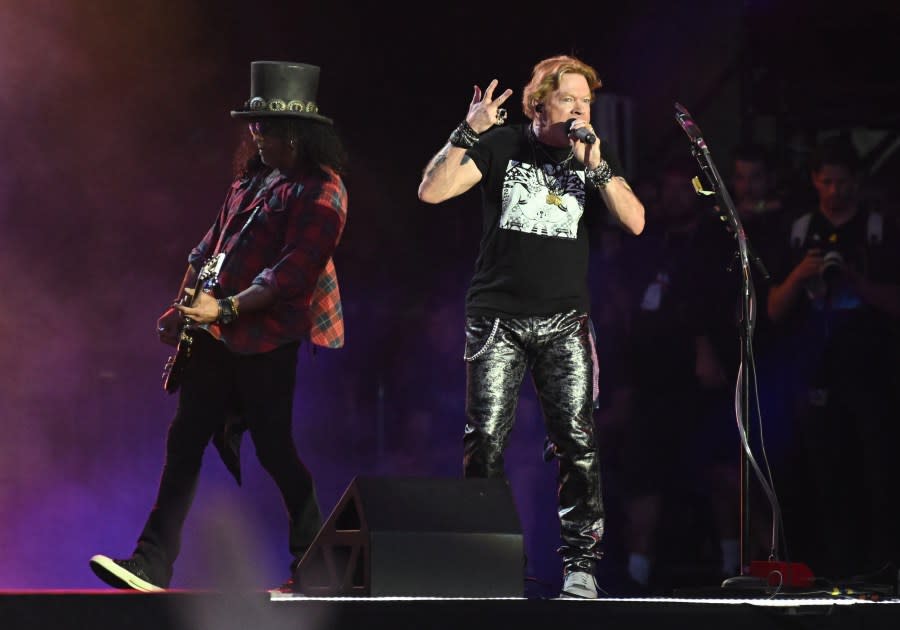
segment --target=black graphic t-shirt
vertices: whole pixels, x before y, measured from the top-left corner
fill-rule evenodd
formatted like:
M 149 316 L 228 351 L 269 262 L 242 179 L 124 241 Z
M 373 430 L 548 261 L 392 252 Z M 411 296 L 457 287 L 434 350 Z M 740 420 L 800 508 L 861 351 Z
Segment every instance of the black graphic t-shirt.
M 526 124 L 494 129 L 482 135 L 479 142 L 467 152 L 482 174 L 483 227 L 479 253 L 466 299 L 466 314 L 506 317 L 539 316 L 577 309 L 587 313 L 590 303 L 587 281 L 589 243 L 585 219 L 597 219 L 606 209 L 597 191 L 585 184 L 583 165 L 572 156 L 569 147 L 557 148 L 544 145 L 535 140 Z M 601 141 L 602 152 L 614 175 L 623 175 L 616 154 Z

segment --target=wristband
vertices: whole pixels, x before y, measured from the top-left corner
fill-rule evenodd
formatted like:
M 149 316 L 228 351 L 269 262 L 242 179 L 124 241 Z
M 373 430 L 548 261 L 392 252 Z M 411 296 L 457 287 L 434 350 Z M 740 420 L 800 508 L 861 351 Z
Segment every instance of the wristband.
M 465 119 L 451 134 L 449 138 L 449 143 L 453 146 L 466 149 L 473 147 L 478 142 L 479 138 L 478 134 L 470 127 Z
M 601 160 L 598 166 L 594 169 L 587 170 L 585 174 L 586 181 L 598 190 L 606 186 L 611 180 L 613 176 L 610 166 L 606 160 Z
M 236 301 L 234 297 L 230 295 L 230 297 L 218 300 L 219 312 L 216 322 L 222 325 L 227 325 L 232 323 L 237 317 Z

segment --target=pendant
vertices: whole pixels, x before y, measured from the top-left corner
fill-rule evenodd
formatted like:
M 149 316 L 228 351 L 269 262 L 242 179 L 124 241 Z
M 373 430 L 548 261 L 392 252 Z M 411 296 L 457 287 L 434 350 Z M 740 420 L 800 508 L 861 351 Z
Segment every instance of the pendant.
M 562 197 L 554 192 L 550 191 L 546 197 L 546 203 L 551 205 L 555 205 L 561 209 L 565 209 L 564 203 Z

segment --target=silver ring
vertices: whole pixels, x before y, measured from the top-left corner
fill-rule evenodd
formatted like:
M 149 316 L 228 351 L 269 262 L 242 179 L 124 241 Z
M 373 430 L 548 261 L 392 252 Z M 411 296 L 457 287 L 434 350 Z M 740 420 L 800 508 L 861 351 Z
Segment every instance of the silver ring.
M 508 114 L 507 110 L 505 108 L 499 107 L 496 113 L 496 123 L 499 127 L 499 125 L 503 125 L 506 121 Z

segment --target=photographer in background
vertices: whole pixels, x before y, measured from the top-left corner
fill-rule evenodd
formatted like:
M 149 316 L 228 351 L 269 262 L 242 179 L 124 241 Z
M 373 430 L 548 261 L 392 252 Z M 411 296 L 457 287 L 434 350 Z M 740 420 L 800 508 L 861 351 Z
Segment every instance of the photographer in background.
M 898 558 L 896 538 L 887 515 L 898 498 L 893 450 L 897 438 L 898 322 L 900 315 L 900 247 L 895 224 L 884 220 L 879 212 L 860 203 L 861 170 L 859 157 L 848 139 L 838 138 L 823 142 L 814 153 L 810 168 L 811 181 L 818 198 L 818 208 L 799 215 L 781 238 L 783 251 L 772 260 L 772 284 L 766 310 L 779 333 L 779 342 L 789 346 L 794 378 L 788 389 L 794 396 L 797 447 L 796 471 L 802 478 L 792 478 L 797 519 L 793 524 L 786 510 L 787 537 L 795 557 L 809 563 L 819 575 L 837 578 L 877 571 Z

